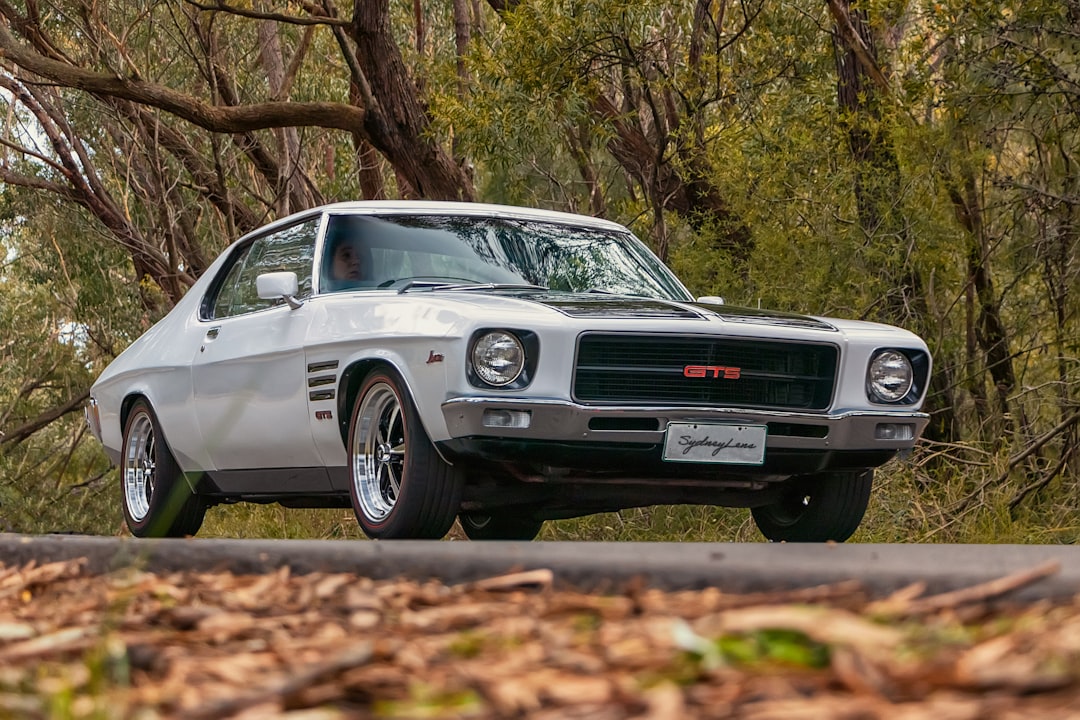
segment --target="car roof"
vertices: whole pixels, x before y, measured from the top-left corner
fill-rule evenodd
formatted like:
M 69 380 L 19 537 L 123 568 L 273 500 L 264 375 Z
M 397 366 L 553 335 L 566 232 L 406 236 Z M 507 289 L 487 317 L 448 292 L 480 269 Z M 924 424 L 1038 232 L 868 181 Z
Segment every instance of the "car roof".
M 601 218 L 564 212 L 524 207 L 482 203 L 418 200 L 382 200 L 378 201 L 350 201 L 324 205 L 299 212 L 260 227 L 244 237 L 260 234 L 277 227 L 289 225 L 300 220 L 324 213 L 333 214 L 398 214 L 407 213 L 416 214 L 477 216 L 525 219 L 570 224 L 626 232 L 627 228 L 621 224 Z

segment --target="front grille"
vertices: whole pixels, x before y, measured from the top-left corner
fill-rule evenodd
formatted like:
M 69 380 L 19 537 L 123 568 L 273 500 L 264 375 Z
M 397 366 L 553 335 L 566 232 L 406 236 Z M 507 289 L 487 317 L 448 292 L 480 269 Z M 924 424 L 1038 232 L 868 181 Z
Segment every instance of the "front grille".
M 834 345 L 733 338 L 689 337 L 623 334 L 585 334 L 579 339 L 573 395 L 580 402 L 667 404 L 804 410 L 824 410 L 831 404 L 839 351 Z M 684 370 L 688 365 L 709 367 L 705 377 L 685 377 Z M 738 368 L 738 379 L 726 379 L 723 371 L 712 368 Z

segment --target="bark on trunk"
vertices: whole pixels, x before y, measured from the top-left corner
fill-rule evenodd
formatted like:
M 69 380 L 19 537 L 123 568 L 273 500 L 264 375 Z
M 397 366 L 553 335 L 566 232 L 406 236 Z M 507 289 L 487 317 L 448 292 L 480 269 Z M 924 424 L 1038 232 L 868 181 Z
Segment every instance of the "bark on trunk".
M 350 33 L 356 47 L 355 57 L 370 87 L 372 106 L 365 107 L 364 127 L 372 142 L 395 168 L 413 194 L 431 199 L 474 200 L 474 191 L 467 177 L 449 155 L 433 138 L 429 118 L 415 87 L 390 29 L 389 18 L 389 0 L 355 0 Z

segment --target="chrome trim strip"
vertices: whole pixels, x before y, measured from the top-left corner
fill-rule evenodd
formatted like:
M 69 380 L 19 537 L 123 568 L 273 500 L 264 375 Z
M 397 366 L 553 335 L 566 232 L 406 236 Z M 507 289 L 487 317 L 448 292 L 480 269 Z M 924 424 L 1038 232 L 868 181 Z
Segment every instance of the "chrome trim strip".
M 830 450 L 898 450 L 913 447 L 915 440 L 882 440 L 874 437 L 876 425 L 883 423 L 913 423 L 916 439 L 929 421 L 929 414 L 917 411 L 878 412 L 866 410 L 850 410 L 829 414 L 718 407 L 665 406 L 588 406 L 564 400 L 484 397 L 459 397 L 446 400 L 441 407 L 451 437 L 494 436 L 519 439 L 598 442 L 631 442 L 653 444 L 661 442 L 669 422 L 712 422 L 762 424 L 773 422 L 801 425 L 827 426 L 828 432 L 825 437 L 769 435 L 767 447 Z M 524 429 L 484 427 L 482 417 L 485 409 L 528 410 L 532 416 L 530 428 Z M 630 418 L 648 417 L 658 419 L 658 430 L 598 430 L 589 428 L 589 420 L 601 417 Z

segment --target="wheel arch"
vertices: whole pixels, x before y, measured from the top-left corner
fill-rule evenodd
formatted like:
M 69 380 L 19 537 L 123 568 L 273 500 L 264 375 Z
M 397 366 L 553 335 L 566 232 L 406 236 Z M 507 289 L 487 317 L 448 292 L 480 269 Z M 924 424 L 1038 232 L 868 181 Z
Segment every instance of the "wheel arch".
M 399 362 L 387 357 L 368 357 L 357 359 L 349 363 L 341 373 L 338 386 L 337 399 L 337 413 L 339 434 L 344 447 L 348 449 L 348 434 L 354 406 L 364 380 L 372 371 L 382 368 L 393 370 L 404 384 L 404 388 L 413 404 L 419 408 L 410 375 Z M 429 438 L 432 434 L 423 413 L 418 410 L 418 417 Z M 453 465 L 436 443 L 435 448 L 439 456 L 448 464 Z
M 351 420 L 352 410 L 364 379 L 374 370 L 381 367 L 392 369 L 404 377 L 399 368 L 392 362 L 385 358 L 363 358 L 351 362 L 342 372 L 339 379 L 339 386 L 337 394 L 337 413 L 339 432 L 344 447 L 348 448 L 348 431 Z
M 147 395 L 142 391 L 134 391 L 127 394 L 122 400 L 119 414 L 120 430 L 122 437 L 126 427 L 131 410 L 138 400 L 144 400 L 153 411 L 153 404 Z
M 140 400 L 144 400 L 154 417 L 160 437 L 158 441 L 164 443 L 170 454 L 176 459 L 176 453 L 172 447 L 158 417 L 157 412 L 152 401 L 146 392 L 142 390 L 132 390 L 122 400 L 119 413 L 121 444 L 121 462 L 123 452 L 124 436 L 130 414 L 134 405 Z M 199 490 L 204 472 L 197 472 L 183 471 L 182 475 L 190 488 L 195 492 Z

